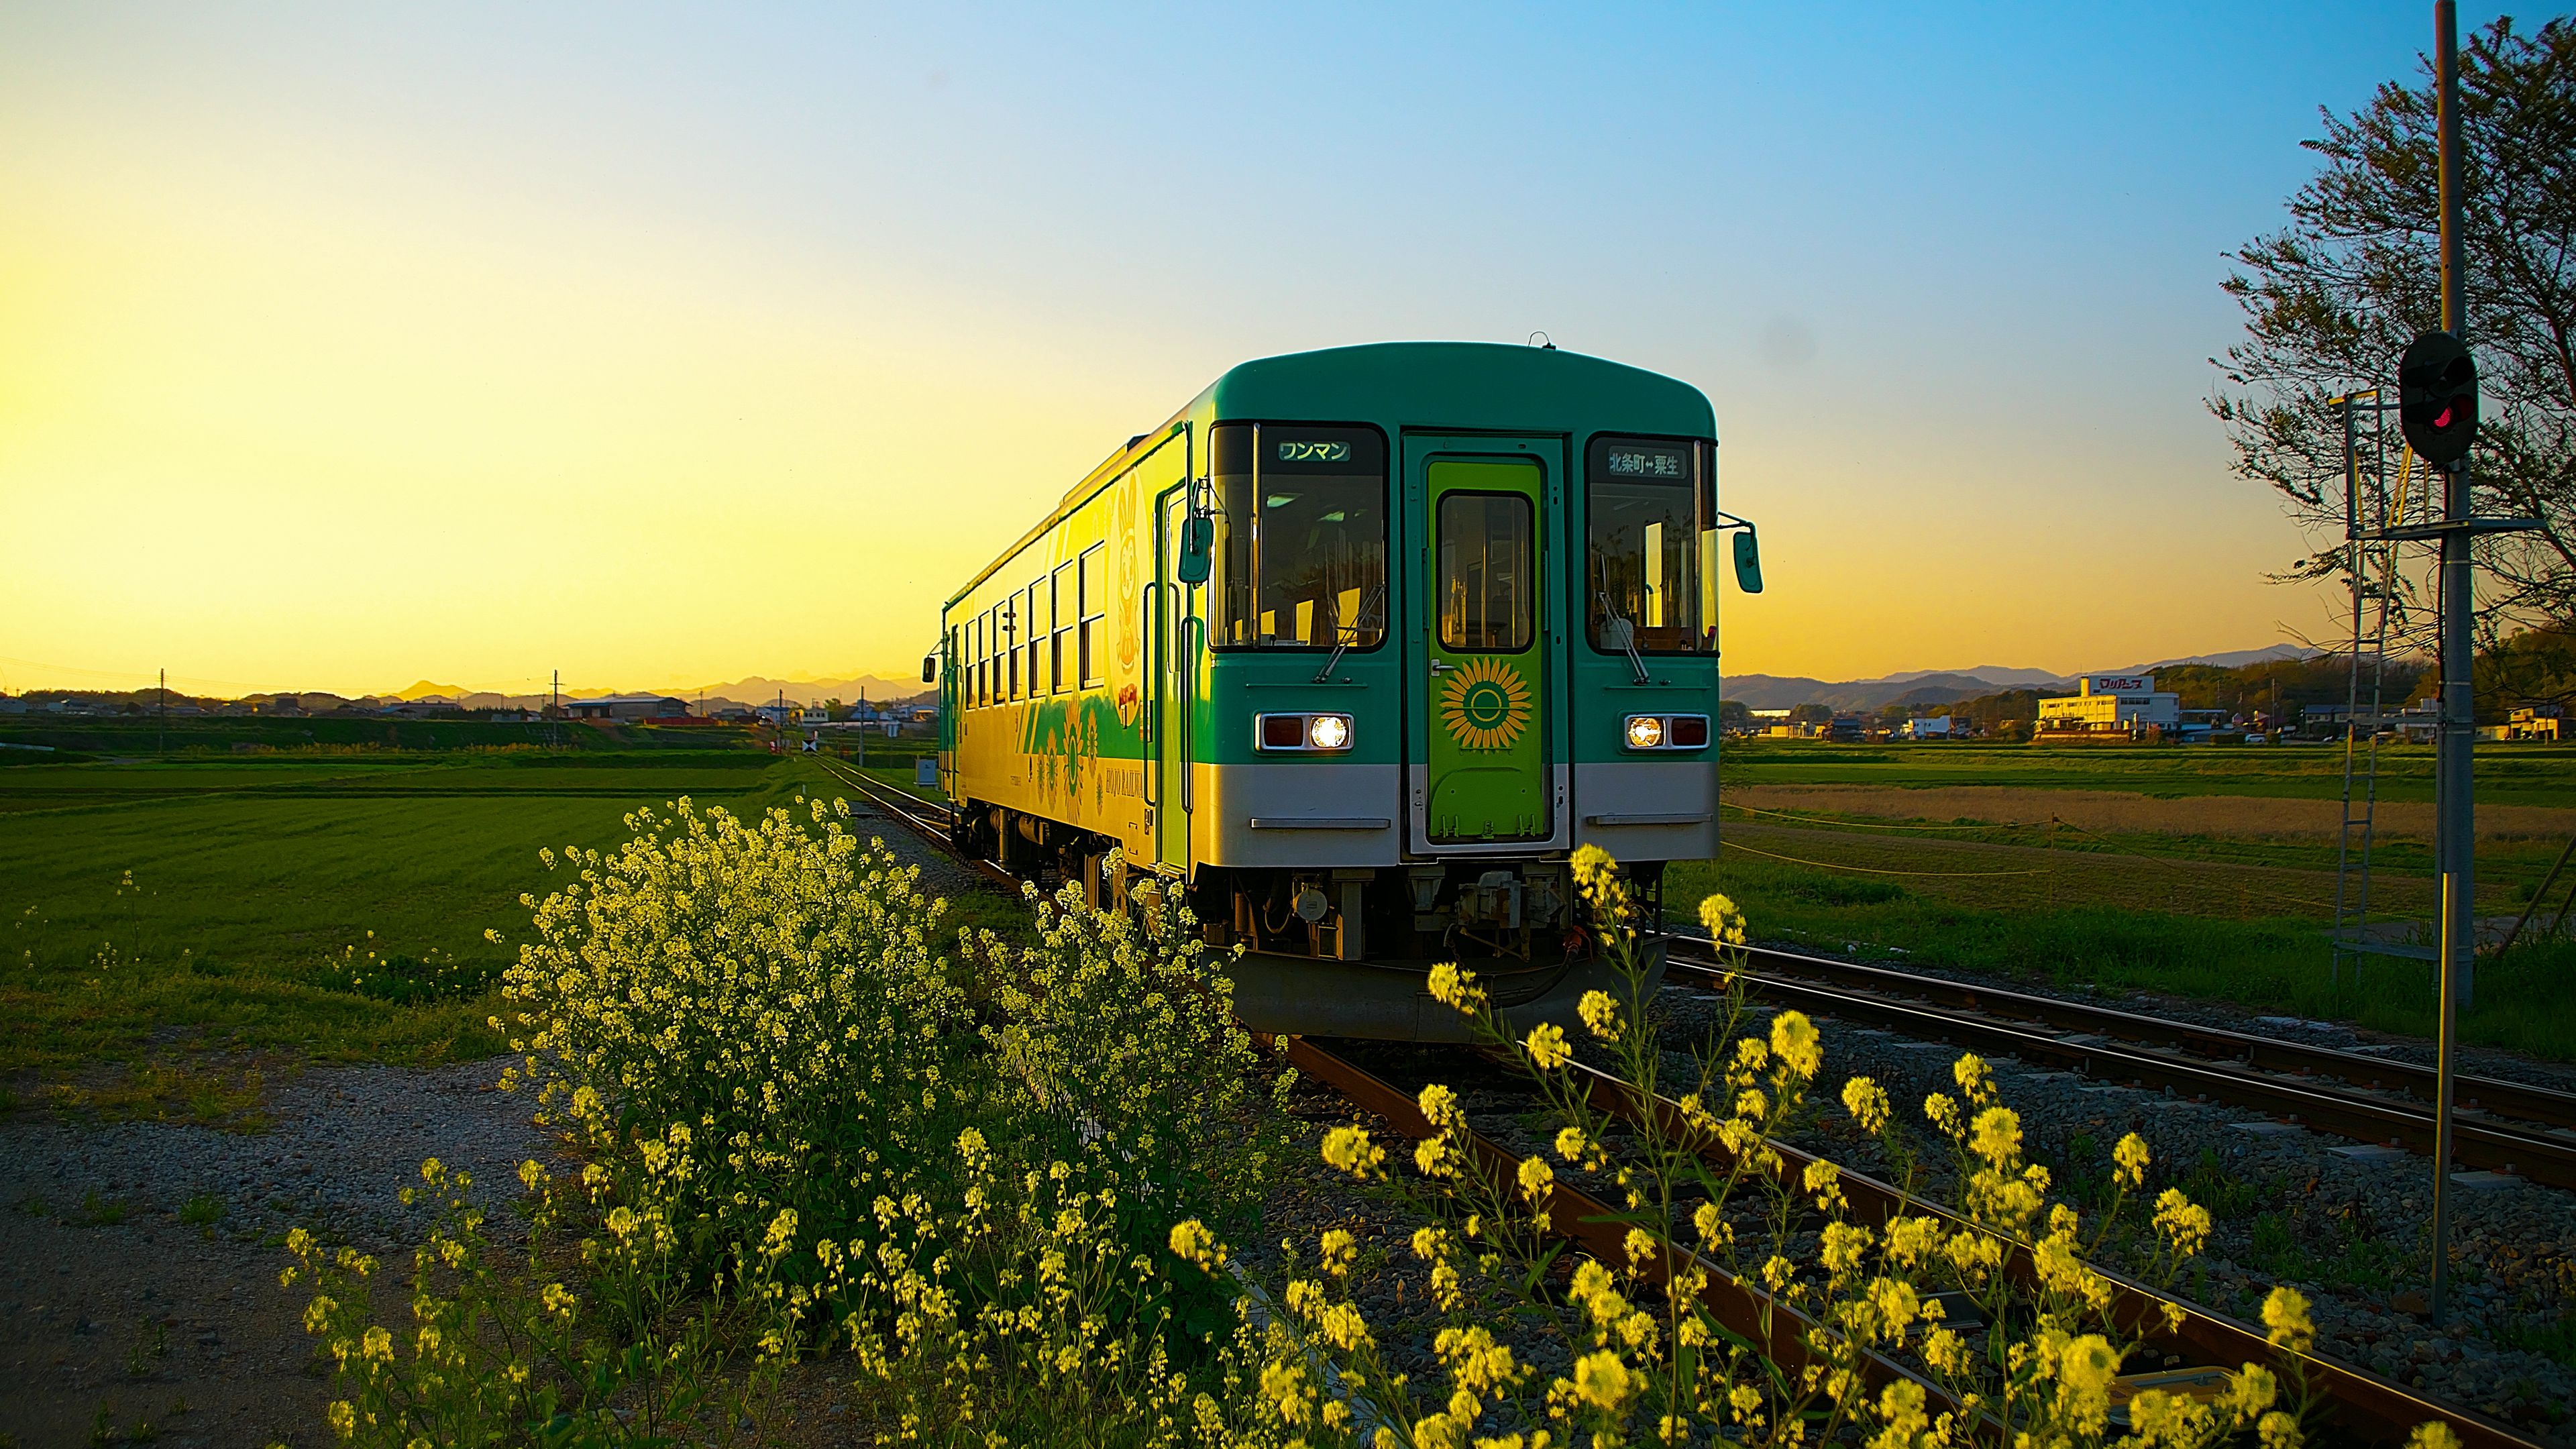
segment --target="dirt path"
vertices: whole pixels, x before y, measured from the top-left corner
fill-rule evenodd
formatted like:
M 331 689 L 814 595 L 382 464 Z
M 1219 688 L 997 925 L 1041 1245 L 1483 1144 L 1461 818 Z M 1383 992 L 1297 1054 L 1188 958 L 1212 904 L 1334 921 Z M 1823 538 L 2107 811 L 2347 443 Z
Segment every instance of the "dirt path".
M 304 1294 L 280 1288 L 284 1234 L 295 1225 L 384 1256 L 397 1272 L 425 1217 L 396 1200 L 426 1157 L 437 1156 L 513 1193 L 515 1164 L 544 1150 L 522 1097 L 492 1091 L 498 1062 L 442 1068 L 312 1067 L 268 1087 L 264 1133 L 145 1122 L 89 1126 L 29 1108 L 0 1124 L 0 1382 L 0 1441 L 32 1449 L 145 1439 L 178 1446 L 322 1445 L 333 1440 L 321 1417 L 330 1379 L 300 1324 Z M 398 1313 L 403 1291 L 395 1285 L 386 1298 Z

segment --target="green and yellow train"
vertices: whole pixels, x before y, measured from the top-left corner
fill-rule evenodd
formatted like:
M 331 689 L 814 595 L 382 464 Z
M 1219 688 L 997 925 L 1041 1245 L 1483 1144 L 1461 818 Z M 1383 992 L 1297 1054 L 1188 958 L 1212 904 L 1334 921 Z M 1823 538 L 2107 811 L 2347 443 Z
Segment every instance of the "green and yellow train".
M 1432 960 L 1472 963 L 1519 1016 L 1557 1015 L 1599 972 L 1566 862 L 1587 843 L 1612 852 L 1652 900 L 1665 862 L 1713 856 L 1717 842 L 1717 543 L 1730 530 L 1739 586 L 1760 587 L 1750 527 L 1716 510 L 1714 414 L 1697 388 L 1652 372 L 1544 347 L 1398 342 L 1301 353 L 1234 366 L 1163 425 L 1133 437 L 947 602 L 933 672 L 941 683 L 941 781 L 956 805 L 958 845 L 1027 874 L 1055 872 L 1107 901 L 1151 879 L 1187 900 L 1216 943 L 1247 948 L 1236 970 L 1238 1014 L 1266 1030 L 1406 1038 L 1455 1037 L 1459 1023 L 1421 991 Z

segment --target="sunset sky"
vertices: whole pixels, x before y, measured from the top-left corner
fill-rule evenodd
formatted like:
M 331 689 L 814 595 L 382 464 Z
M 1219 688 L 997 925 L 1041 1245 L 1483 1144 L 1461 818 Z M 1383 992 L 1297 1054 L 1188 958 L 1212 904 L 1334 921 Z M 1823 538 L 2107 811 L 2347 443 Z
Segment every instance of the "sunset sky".
M 1383 338 L 1552 339 L 1694 382 L 1717 407 L 1725 506 L 1760 523 L 1770 593 L 1725 599 L 1726 670 L 1842 677 L 1991 663 L 2071 669 L 2266 644 L 2335 627 L 2324 600 L 2262 581 L 2304 548 L 2266 492 L 2237 478 L 2203 400 L 2238 326 L 2221 253 L 2281 220 L 2321 104 L 2348 111 L 2430 44 L 2430 5 L 1895 7 L 763 7 L 0 4 L 0 689 L 138 686 L 158 667 L 197 692 L 390 690 L 424 677 L 474 688 L 669 687 L 744 676 L 907 672 L 934 636 L 938 603 L 1103 455 L 1242 358 Z

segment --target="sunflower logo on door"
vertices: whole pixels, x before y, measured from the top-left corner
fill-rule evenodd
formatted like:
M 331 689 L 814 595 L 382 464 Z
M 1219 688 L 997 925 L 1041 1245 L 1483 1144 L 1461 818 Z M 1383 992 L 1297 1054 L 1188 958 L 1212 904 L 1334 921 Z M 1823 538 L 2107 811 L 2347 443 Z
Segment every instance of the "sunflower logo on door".
M 1526 727 L 1531 714 L 1530 689 L 1519 672 L 1508 663 L 1490 656 L 1475 657 L 1445 681 L 1441 697 L 1441 717 L 1449 735 L 1465 750 L 1498 751 L 1511 748 Z

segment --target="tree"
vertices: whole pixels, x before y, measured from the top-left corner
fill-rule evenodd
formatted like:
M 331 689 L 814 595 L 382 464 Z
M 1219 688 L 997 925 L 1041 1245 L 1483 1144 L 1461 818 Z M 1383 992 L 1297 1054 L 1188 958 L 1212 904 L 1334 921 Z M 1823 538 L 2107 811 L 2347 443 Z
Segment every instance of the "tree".
M 2491 647 L 2509 624 L 2576 623 L 2576 26 L 2558 18 L 2523 36 L 2506 17 L 2472 36 L 2460 55 L 2466 331 L 2481 371 L 2480 437 L 2471 460 L 2478 513 L 2541 517 L 2545 531 L 2481 538 L 2479 641 Z M 2325 135 L 2305 143 L 2325 164 L 2289 201 L 2290 226 L 2244 245 L 2224 286 L 2245 312 L 2247 339 L 2227 349 L 2223 388 L 2208 402 L 2237 449 L 2236 472 L 2280 491 L 2295 519 L 2332 541 L 2280 577 L 2284 580 L 2344 578 L 2342 420 L 2327 399 L 2377 384 L 2393 398 L 2395 358 L 2414 334 L 2440 325 L 2437 110 L 2430 60 L 2418 85 L 2384 82 L 2366 110 L 2346 117 L 2320 110 Z M 2400 627 L 2408 645 L 2428 647 L 2430 617 L 2410 609 Z

